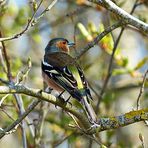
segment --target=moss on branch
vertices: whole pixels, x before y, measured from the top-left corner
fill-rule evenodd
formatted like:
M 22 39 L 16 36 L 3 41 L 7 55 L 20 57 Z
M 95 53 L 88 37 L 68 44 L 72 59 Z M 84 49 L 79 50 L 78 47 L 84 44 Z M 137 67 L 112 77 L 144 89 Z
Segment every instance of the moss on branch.
M 20 94 L 24 94 L 26 95 L 35 97 L 41 100 L 43 100 L 49 102 L 62 108 L 66 111 L 71 113 L 72 114 L 78 119 L 82 126 L 83 127 L 86 129 L 91 129 L 84 131 L 88 134 L 91 134 L 106 130 L 113 129 L 114 129 L 125 126 L 141 121 L 148 120 L 148 108 L 143 109 L 134 111 L 131 111 L 127 113 L 123 114 L 119 116 L 110 117 L 106 118 L 102 118 L 98 119 L 98 124 L 101 125 L 101 129 L 100 127 L 99 129 L 94 126 L 91 127 L 91 125 L 88 120 L 82 113 L 78 112 L 74 106 L 72 108 L 71 105 L 63 103 L 58 99 L 56 99 L 56 97 L 47 93 L 40 91 L 40 89 L 35 89 L 26 87 L 22 85 L 10 85 L 8 86 L 0 86 L 0 94 L 13 94 L 15 93 Z

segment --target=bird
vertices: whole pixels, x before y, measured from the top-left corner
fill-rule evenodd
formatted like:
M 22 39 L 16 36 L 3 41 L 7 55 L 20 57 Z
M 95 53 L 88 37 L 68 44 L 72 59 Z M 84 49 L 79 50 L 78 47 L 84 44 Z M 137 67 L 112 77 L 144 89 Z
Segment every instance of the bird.
M 67 91 L 70 95 L 70 96 L 74 98 L 79 102 L 81 103 L 85 110 L 89 120 L 91 123 L 95 123 L 97 119 L 94 110 L 91 105 L 91 101 L 89 100 L 93 100 L 88 85 L 88 83 L 81 68 L 74 58 L 70 55 L 70 47 L 75 46 L 75 44 L 71 42 L 64 38 L 52 38 L 48 43 L 45 49 L 45 52 L 44 57 L 41 63 L 42 73 L 43 79 L 46 84 L 51 88 L 55 90 L 61 94 L 63 93 L 61 92 Z

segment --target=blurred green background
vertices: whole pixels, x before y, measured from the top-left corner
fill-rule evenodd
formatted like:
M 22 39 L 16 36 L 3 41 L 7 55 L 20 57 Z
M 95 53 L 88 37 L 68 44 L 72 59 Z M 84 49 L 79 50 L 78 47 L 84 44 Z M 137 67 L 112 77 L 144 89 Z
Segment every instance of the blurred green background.
M 25 82 L 25 85 L 30 87 L 42 89 L 43 85 L 40 66 L 42 58 L 44 54 L 44 49 L 50 39 L 57 37 L 62 37 L 66 38 L 70 41 L 75 41 L 76 45 L 76 49 L 71 50 L 71 54 L 74 58 L 81 48 L 82 49 L 108 26 L 118 21 L 120 18 L 101 7 L 96 6 L 84 0 L 60 0 L 54 7 L 41 18 L 37 24 L 29 29 L 25 34 L 18 38 L 10 41 L 6 41 L 5 44 L 11 65 L 11 68 L 14 81 L 15 80 L 18 72 L 27 66 L 27 60 L 30 56 L 32 63 L 32 67 Z M 136 29 L 130 26 L 128 26 L 125 30 L 118 45 L 113 64 L 113 71 L 112 76 L 106 89 L 99 107 L 99 117 L 116 116 L 130 111 L 136 108 L 136 102 L 140 89 L 140 85 L 142 81 L 142 77 L 148 66 L 148 40 L 147 35 L 141 33 Z M 46 148 L 47 147 L 53 147 L 57 144 L 59 148 L 64 148 L 73 147 L 80 148 L 89 146 L 89 140 L 85 137 L 74 134 L 68 128 L 68 124 L 72 122 L 71 118 L 59 108 L 57 109 L 52 105 L 45 109 L 48 110 L 44 123 L 42 140 Z M 102 39 L 99 43 L 80 58 L 79 62 L 85 73 L 87 79 L 91 87 L 99 94 L 102 88 L 107 72 L 114 43 L 119 34 L 121 28 L 114 31 Z M 30 18 L 35 7 L 29 0 L 5 0 L 0 3 L 0 27 L 3 37 L 10 36 L 19 32 L 26 26 L 28 18 Z M 141 143 L 139 137 L 139 132 L 143 135 L 145 140 L 145 144 L 148 148 L 148 129 L 143 122 L 141 122 L 118 129 L 102 132 L 99 134 L 102 142 L 107 145 L 114 148 L 128 148 L 141 147 Z M 22 147 L 21 130 L 19 129 L 13 134 L 4 137 L 0 142 L 0 147 L 11 148 L 18 148 Z M 14 97 L 9 95 L 1 108 L 10 114 L 14 119 L 18 119 L 18 109 Z M 148 23 L 148 8 L 146 4 L 144 4 L 137 7 L 134 13 L 134 16 Z M 134 1 L 123 0 L 116 1 L 118 5 L 128 12 L 130 12 L 134 4 Z M 0 113 L 0 127 L 7 127 L 12 121 L 2 110 Z M 141 98 L 141 108 L 145 108 L 148 107 L 148 81 L 145 85 L 145 90 Z M 43 106 L 38 106 L 29 116 L 32 121 L 39 118 L 40 110 Z M 27 135 L 27 143 L 30 148 L 34 147 L 33 137 L 31 135 L 26 123 Z M 36 16 L 37 18 L 40 14 L 52 1 L 45 0 L 38 11 Z M 31 103 L 34 98 L 22 95 L 25 108 Z M 7 79 L 6 75 L 3 71 L 2 65 L 0 67 L 0 78 Z M 97 104 L 98 97 L 92 90 L 92 94 L 94 99 L 93 106 Z M 60 144 L 57 143 L 67 135 L 71 135 L 65 141 Z M 96 143 L 92 143 L 92 147 L 98 147 Z M 37 0 L 34 4 L 39 4 Z M 4 97 L 0 94 L 0 98 Z

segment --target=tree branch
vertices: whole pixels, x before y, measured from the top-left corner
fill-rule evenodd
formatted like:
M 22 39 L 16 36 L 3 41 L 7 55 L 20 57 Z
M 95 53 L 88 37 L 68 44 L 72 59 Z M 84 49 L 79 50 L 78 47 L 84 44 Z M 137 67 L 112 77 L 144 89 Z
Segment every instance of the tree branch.
M 75 59 L 77 60 L 78 59 L 84 54 L 91 48 L 95 46 L 99 41 L 109 33 L 119 27 L 126 25 L 126 23 L 121 20 L 117 22 L 111 26 L 108 27 L 101 33 L 92 41 L 85 47 L 83 49 L 79 50 L 79 52 Z
M 146 33 L 148 33 L 148 24 L 145 23 L 131 15 L 119 7 L 114 3 L 110 0 L 87 0 L 94 3 L 95 3 L 104 7 L 108 10 L 109 10 L 114 13 L 118 15 L 122 18 L 122 21 L 126 22 L 126 23 L 131 25 Z
M 11 71 L 10 64 L 8 56 L 4 42 L 2 40 L 1 44 L 2 42 L 3 54 L 6 64 L 7 70 L 6 73 L 7 71 L 7 78 L 10 80 L 12 77 Z M 0 29 L 0 38 L 2 38 L 2 33 Z
M 88 120 L 83 114 L 78 112 L 74 107 L 71 107 L 71 105 L 67 104 L 66 105 L 54 96 L 44 92 L 42 92 L 38 89 L 29 88 L 19 84 L 20 85 L 9 85 L 9 87 L 7 86 L 0 86 L 0 94 L 9 94 L 7 93 L 13 94 L 15 93 L 29 95 L 27 96 L 32 96 L 38 98 L 39 100 L 43 100 L 51 103 L 60 107 L 74 115 L 81 123 L 81 124 L 85 129 L 84 131 L 88 134 L 93 134 L 102 131 L 111 129 L 115 129 L 121 127 L 141 121 L 148 120 L 148 108 L 134 111 L 129 112 L 119 116 L 112 117 L 106 118 L 102 118 L 98 119 L 98 124 L 101 125 L 101 129 L 100 127 L 99 130 L 94 126 L 91 126 L 91 125 Z M 20 117 L 21 118 L 26 112 Z
M 16 85 L 8 84 L 8 83 L 6 84 L 10 86 L 9 87 L 7 86 L 0 86 L 0 94 L 24 94 L 26 95 L 35 97 L 41 100 L 43 100 L 51 103 L 62 108 L 66 111 L 70 112 L 72 114 L 76 117 L 81 121 L 84 128 L 88 129 L 90 126 L 90 124 L 88 120 L 86 119 L 88 118 L 83 116 L 85 115 L 82 115 L 78 112 L 76 112 L 76 109 L 72 108 L 70 104 L 64 104 L 66 103 L 59 99 L 58 99 L 54 96 L 44 92 L 40 92 L 42 91 L 39 89 L 35 89 L 26 87 L 20 84 Z M 0 79 L 0 81 L 1 81 L 5 82 L 4 81 Z
M 28 22 L 26 26 L 23 30 L 16 34 L 9 37 L 0 38 L 0 43 L 2 41 L 6 41 L 15 39 L 21 36 L 25 33 L 31 28 L 29 27 L 32 27 L 37 23 L 39 19 L 43 17 L 47 11 L 48 11 L 55 5 L 58 0 L 54 0 L 40 15 L 39 17 L 35 18 L 35 16 L 43 1 L 44 0 L 41 0 L 38 6 L 37 7 L 37 8 L 34 12 L 30 19 L 28 19 Z
M 139 109 L 140 105 L 140 98 L 144 90 L 145 80 L 146 82 L 147 77 L 146 77 L 148 73 L 148 69 L 147 69 L 144 75 L 142 83 L 139 94 L 137 100 L 137 111 Z
M 98 122 L 101 126 L 101 130 L 99 131 L 102 131 L 112 129 L 118 129 L 116 128 L 127 126 L 127 125 L 135 123 L 141 121 L 148 120 L 148 108 L 143 109 L 134 111 L 131 111 L 127 113 L 117 116 L 106 118 L 100 118 Z
M 34 101 L 28 108 L 29 109 L 25 109 L 27 110 L 15 121 L 8 127 L 6 129 L 5 128 L 3 132 L 0 132 L 0 140 L 5 134 L 6 136 L 6 133 L 11 131 L 12 130 L 19 124 L 20 124 L 25 117 L 38 105 L 39 102 L 40 104 L 40 100 L 36 100 L 38 101 Z

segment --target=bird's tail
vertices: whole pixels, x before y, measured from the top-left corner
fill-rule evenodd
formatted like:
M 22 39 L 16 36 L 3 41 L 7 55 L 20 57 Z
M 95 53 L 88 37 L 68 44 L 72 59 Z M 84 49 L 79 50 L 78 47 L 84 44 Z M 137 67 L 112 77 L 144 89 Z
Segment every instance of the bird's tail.
M 88 97 L 87 96 L 83 96 L 82 100 L 81 98 L 81 103 L 83 106 L 85 110 L 90 122 L 92 123 L 96 123 L 97 119 L 97 118 L 96 114 L 90 102 L 89 100 L 88 102 Z

